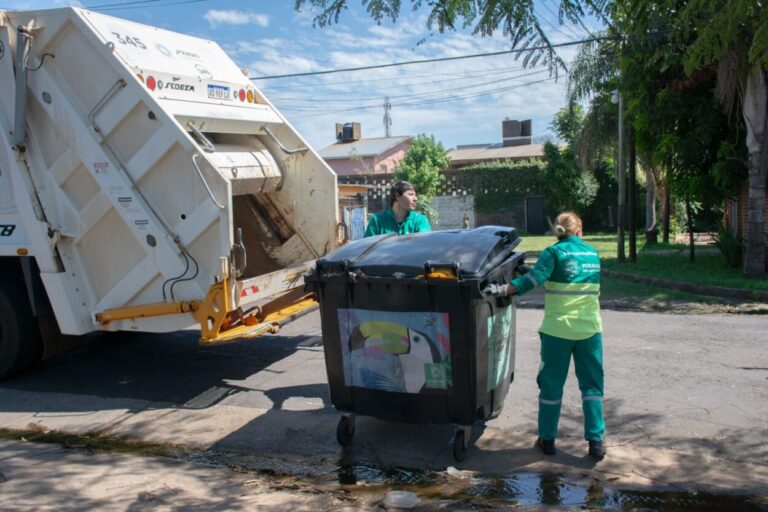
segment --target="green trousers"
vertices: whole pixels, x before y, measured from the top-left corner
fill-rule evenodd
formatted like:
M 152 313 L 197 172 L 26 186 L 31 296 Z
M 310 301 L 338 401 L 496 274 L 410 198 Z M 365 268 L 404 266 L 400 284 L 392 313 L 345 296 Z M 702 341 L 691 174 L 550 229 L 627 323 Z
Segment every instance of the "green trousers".
M 541 343 L 541 366 L 536 380 L 540 389 L 538 421 L 539 436 L 544 439 L 556 439 L 564 386 L 567 378 L 571 355 L 574 359 L 575 370 L 582 396 L 585 440 L 603 440 L 605 427 L 603 410 L 604 375 L 602 361 L 602 336 L 600 332 L 585 340 L 569 340 L 540 333 Z

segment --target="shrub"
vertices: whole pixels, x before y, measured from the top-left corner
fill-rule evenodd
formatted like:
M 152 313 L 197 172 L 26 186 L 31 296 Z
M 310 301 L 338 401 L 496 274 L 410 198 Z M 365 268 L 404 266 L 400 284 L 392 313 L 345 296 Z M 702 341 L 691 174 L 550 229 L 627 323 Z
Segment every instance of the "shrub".
M 744 245 L 742 240 L 738 236 L 733 229 L 720 225 L 715 236 L 715 244 L 723 255 L 728 268 L 736 268 L 741 266 L 742 262 Z

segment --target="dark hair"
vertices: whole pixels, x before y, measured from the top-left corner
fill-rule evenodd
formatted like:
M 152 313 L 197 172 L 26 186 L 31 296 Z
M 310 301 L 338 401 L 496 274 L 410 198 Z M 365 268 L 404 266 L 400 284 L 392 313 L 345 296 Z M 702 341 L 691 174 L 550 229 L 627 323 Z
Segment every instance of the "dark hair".
M 401 180 L 393 184 L 390 189 L 390 194 L 389 203 L 391 208 L 399 197 L 403 195 L 406 191 L 411 190 L 415 190 L 414 186 L 408 181 Z

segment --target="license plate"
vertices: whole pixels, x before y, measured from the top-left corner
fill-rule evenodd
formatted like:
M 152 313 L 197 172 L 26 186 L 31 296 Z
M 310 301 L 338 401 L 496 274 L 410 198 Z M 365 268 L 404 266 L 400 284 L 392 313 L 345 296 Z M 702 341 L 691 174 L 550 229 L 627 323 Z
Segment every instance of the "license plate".
M 231 100 L 232 98 L 230 91 L 230 87 L 218 85 L 208 84 L 208 98 L 222 100 Z

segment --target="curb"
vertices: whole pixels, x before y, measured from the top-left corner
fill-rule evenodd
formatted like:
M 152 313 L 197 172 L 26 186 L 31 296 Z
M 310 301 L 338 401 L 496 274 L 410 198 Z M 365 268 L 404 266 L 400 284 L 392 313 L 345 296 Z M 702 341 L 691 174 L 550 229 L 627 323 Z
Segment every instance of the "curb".
M 749 301 L 768 301 L 768 291 L 738 289 L 707 285 L 702 285 L 688 282 L 671 280 L 605 269 L 602 269 L 602 273 L 607 276 L 642 284 L 679 290 L 684 292 Z

